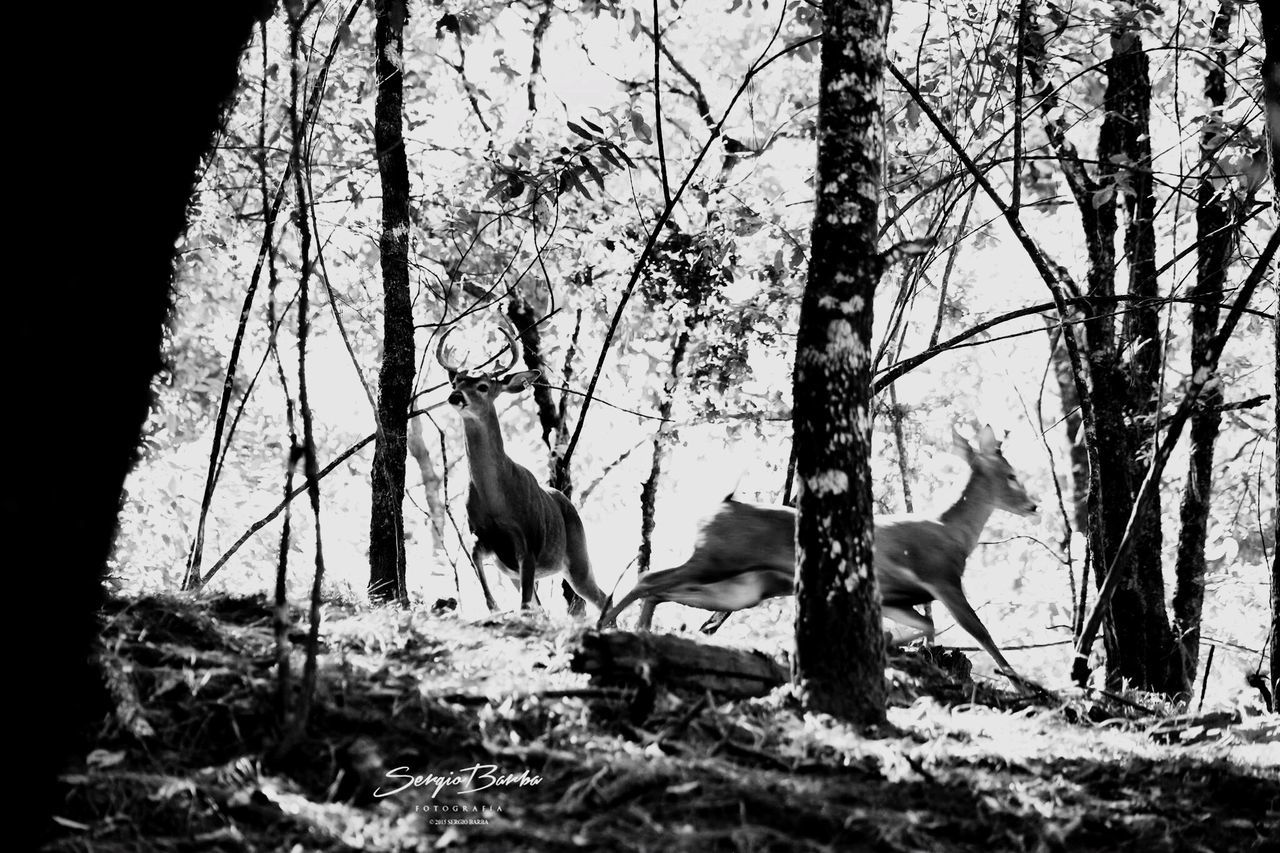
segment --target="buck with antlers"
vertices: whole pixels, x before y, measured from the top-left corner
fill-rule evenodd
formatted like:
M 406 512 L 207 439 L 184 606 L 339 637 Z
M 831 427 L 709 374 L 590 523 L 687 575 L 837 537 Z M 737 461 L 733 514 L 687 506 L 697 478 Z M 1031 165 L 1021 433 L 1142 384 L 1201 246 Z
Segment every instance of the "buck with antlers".
M 435 354 L 453 386 L 448 402 L 458 409 L 463 421 L 470 478 L 467 506 L 469 526 L 476 538 L 472 559 L 490 612 L 497 608 L 483 571 L 483 558 L 492 553 L 502 571 L 514 579 L 520 589 L 522 609 L 531 607 L 535 597 L 535 580 L 564 571 L 571 587 L 582 597 L 603 610 L 607 598 L 594 580 L 586 544 L 585 530 L 575 507 L 562 492 L 542 486 L 534 475 L 507 455 L 494 404 L 497 396 L 504 393 L 517 394 L 527 389 L 540 374 L 537 370 L 507 373 L 518 362 L 521 352 L 519 341 L 504 318 L 500 329 L 511 359 L 493 371 L 469 370 L 453 360 L 445 346 L 452 328 L 441 337 Z M 580 614 L 582 605 L 579 599 L 570 613 Z
M 875 519 L 874 568 L 881 594 L 883 616 L 916 629 L 932 640 L 934 622 L 915 607 L 936 600 L 944 604 L 961 627 L 974 637 L 1008 676 L 1018 678 L 963 593 L 962 578 L 968 556 L 972 553 L 993 510 L 1002 509 L 1021 516 L 1035 516 L 1037 509 L 1004 456 L 990 425 L 977 430 L 977 449 L 953 430 L 954 449 L 970 465 L 971 475 L 958 501 L 936 518 L 919 515 L 889 516 Z M 643 575 L 634 589 L 606 613 L 601 624 L 610 623 L 635 600 L 673 601 L 700 608 L 724 611 L 746 609 L 767 598 L 794 593 L 795 551 L 795 510 L 788 507 L 739 502 L 730 495 L 700 529 L 692 557 L 679 567 Z

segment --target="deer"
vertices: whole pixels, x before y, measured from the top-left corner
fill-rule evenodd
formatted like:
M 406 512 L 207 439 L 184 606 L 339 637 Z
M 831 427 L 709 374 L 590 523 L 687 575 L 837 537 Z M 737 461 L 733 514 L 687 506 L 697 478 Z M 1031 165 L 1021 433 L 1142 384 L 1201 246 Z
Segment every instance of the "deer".
M 970 465 L 970 476 L 959 499 L 936 518 L 919 514 L 884 516 L 875 520 L 873 562 L 882 602 L 882 615 L 919 632 L 908 639 L 924 636 L 931 642 L 935 633 L 933 620 L 915 607 L 939 600 L 964 630 L 974 637 L 1007 677 L 1020 681 L 965 596 L 962 581 L 965 565 L 994 509 L 1029 517 L 1037 516 L 1037 508 L 1001 451 L 1002 443 L 989 425 L 977 430 L 976 449 L 952 427 L 953 450 Z M 731 493 L 699 528 L 692 556 L 675 568 L 645 574 L 618 604 L 608 607 L 600 625 L 612 624 L 629 605 L 642 598 L 655 603 L 672 601 L 708 610 L 731 611 L 752 607 L 769 598 L 794 594 L 796 510 L 789 507 L 738 501 Z
M 446 331 L 439 340 L 435 357 L 445 370 L 452 389 L 447 401 L 462 417 L 470 480 L 466 505 L 469 527 L 476 540 L 470 556 L 491 614 L 497 607 L 484 573 L 484 559 L 492 554 L 500 570 L 519 587 L 522 611 L 531 609 L 536 599 L 535 581 L 562 572 L 579 597 L 570 608 L 571 615 L 581 615 L 583 598 L 603 611 L 607 598 L 594 579 L 586 542 L 585 528 L 574 505 L 561 491 L 543 486 L 531 472 L 507 456 L 494 401 L 502 394 L 519 394 L 531 386 L 541 373 L 537 370 L 508 373 L 520 359 L 521 346 L 505 317 L 500 327 L 510 358 L 493 370 L 467 369 L 448 354 L 447 339 L 456 326 Z

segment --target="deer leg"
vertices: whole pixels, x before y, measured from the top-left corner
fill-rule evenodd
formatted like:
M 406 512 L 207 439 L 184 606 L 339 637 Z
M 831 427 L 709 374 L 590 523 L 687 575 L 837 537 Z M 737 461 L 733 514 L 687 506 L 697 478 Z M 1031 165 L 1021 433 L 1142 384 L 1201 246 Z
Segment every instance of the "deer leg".
M 588 600 L 603 613 L 606 607 L 607 596 L 599 587 L 594 577 L 586 544 L 585 530 L 575 510 L 572 515 L 565 513 L 565 576 L 569 585 L 578 597 L 578 601 L 571 603 L 569 609 L 571 615 L 580 616 L 586 608 L 581 604 L 582 599 Z
M 731 615 L 732 611 L 717 611 L 708 618 L 699 629 L 701 633 L 709 635 L 715 633 Z
M 643 601 L 641 612 L 637 624 L 638 629 L 647 631 L 651 628 L 652 621 L 656 607 L 659 602 L 654 598 L 648 598 Z
M 581 617 L 585 612 L 585 598 L 574 590 L 566 577 L 563 583 L 562 590 L 567 606 L 567 611 L 570 616 L 575 617 Z
M 483 564 L 484 551 L 481 545 L 477 542 L 473 548 L 471 554 L 471 561 L 480 583 L 487 607 L 490 613 L 496 612 L 497 607 L 484 573 Z
M 916 629 L 918 633 L 909 636 L 901 642 L 908 642 L 922 636 L 932 641 L 935 629 L 931 618 L 922 614 L 911 607 L 882 602 L 882 615 L 900 624 Z
M 520 568 L 519 582 L 521 597 L 521 610 L 527 610 L 532 609 L 537 598 L 535 583 L 536 575 L 536 561 L 534 555 L 526 554 L 519 564 Z
M 958 586 L 947 585 L 930 591 L 947 607 L 959 625 L 972 635 L 996 662 L 1003 673 L 1016 680 L 1020 678 L 999 650 L 985 627 Z

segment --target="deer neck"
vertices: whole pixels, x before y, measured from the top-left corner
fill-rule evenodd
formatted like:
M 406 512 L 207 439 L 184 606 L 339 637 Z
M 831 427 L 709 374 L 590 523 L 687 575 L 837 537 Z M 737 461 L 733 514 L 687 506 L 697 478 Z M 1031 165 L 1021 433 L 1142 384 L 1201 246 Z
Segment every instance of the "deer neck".
M 504 444 L 495 411 L 491 410 L 476 417 L 464 417 L 464 428 L 471 483 L 484 498 L 489 499 L 502 496 L 504 490 L 502 484 L 510 464 L 505 452 Z
M 990 485 L 985 478 L 974 470 L 958 500 L 942 514 L 940 519 L 943 524 L 957 533 L 964 545 L 966 556 L 974 550 L 985 526 L 994 509 L 994 501 Z

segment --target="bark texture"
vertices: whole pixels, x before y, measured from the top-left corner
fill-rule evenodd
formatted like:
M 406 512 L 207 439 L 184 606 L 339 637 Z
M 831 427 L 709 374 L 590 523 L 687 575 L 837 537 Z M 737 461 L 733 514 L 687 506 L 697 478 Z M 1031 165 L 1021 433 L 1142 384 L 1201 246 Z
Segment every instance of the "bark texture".
M 1107 308 L 1116 292 L 1118 210 L 1125 211 L 1124 260 L 1128 269 L 1128 295 L 1158 297 L 1149 126 L 1151 91 L 1147 59 L 1131 9 L 1117 7 L 1116 24 L 1111 36 L 1111 55 L 1106 64 L 1105 116 L 1099 135 L 1096 174 L 1091 174 L 1071 142 L 1053 83 L 1048 79 L 1045 34 L 1038 26 L 1028 27 L 1025 54 L 1029 74 L 1038 96 L 1046 133 L 1080 213 L 1088 257 L 1086 295 L 1099 301 L 1085 309 L 1082 338 L 1094 413 L 1099 471 L 1091 473 L 1097 492 L 1081 500 L 1089 478 L 1072 437 L 1072 462 L 1077 527 L 1087 530 L 1095 580 L 1100 585 L 1127 526 L 1135 494 L 1154 453 L 1162 352 L 1157 305 L 1140 299 L 1128 302 L 1119 328 Z M 1104 628 L 1108 683 L 1115 687 L 1124 679 L 1147 689 L 1175 693 L 1180 685 L 1177 645 L 1165 609 L 1159 503 L 1153 500 L 1136 521 L 1137 545 L 1119 576 L 1122 580 L 1105 615 Z M 1070 367 L 1059 358 L 1055 368 L 1070 436 L 1080 431 Z M 1047 15 L 1058 31 L 1069 24 L 1061 11 L 1048 4 Z M 1081 519 L 1082 502 L 1089 507 L 1090 517 Z
M 562 389 L 558 402 L 552 394 L 553 384 L 550 380 L 550 371 L 544 356 L 538 315 L 533 305 L 520 292 L 514 291 L 508 304 L 507 315 L 519 335 L 524 363 L 528 369 L 541 371 L 542 379 L 531 387 L 538 414 L 542 440 L 549 453 L 549 485 L 571 499 L 574 489 L 571 466 L 564 453 L 570 430 L 568 422 L 568 387 L 573 374 L 573 362 L 581 327 L 581 311 L 579 311 L 575 327 L 565 358 L 562 374 Z M 561 590 L 569 610 L 575 612 L 584 606 L 583 601 L 573 590 L 567 580 L 561 580 Z M 590 272 L 584 279 L 580 284 L 590 284 Z
M 885 714 L 884 651 L 878 591 L 873 570 L 872 533 L 870 370 L 873 297 L 880 270 L 876 244 L 877 220 L 883 153 L 883 78 L 886 63 L 885 40 L 891 5 L 883 0 L 825 1 L 820 75 L 817 194 L 809 275 L 801 306 L 794 384 L 794 428 L 798 480 L 797 555 L 798 603 L 794 676 L 797 692 L 808 706 L 863 725 L 882 722 Z
M 1275 3 L 1259 3 L 1265 50 L 1262 71 L 1270 165 L 1273 193 L 1273 209 L 1280 216 L 1280 10 Z M 1280 595 L 1280 548 L 1273 533 L 1273 559 L 1271 583 L 1272 605 L 1270 641 L 1270 676 L 1273 697 L 1280 696 Z M 1276 388 L 1276 423 L 1280 428 L 1280 313 L 1275 321 Z M 1276 473 L 1276 494 L 1280 496 L 1280 464 Z M 1273 531 L 1278 529 L 1277 513 L 1273 511 Z
M 383 357 L 379 374 L 378 427 L 372 471 L 372 497 L 369 552 L 370 566 L 369 594 L 376 600 L 407 602 L 403 509 L 407 445 L 408 415 L 414 375 L 414 338 L 409 273 L 409 177 L 403 138 L 403 34 L 407 15 L 406 0 L 377 0 L 376 6 L 376 69 L 379 85 L 375 109 L 375 137 L 382 195 L 382 230 L 379 243 L 384 293 L 383 314 Z
M 1176 583 L 1173 600 L 1174 629 L 1180 651 L 1180 690 L 1190 697 L 1196 676 L 1206 569 L 1205 549 L 1213 483 L 1213 456 L 1221 418 L 1218 408 L 1222 401 L 1222 391 L 1216 384 L 1203 392 L 1201 407 L 1191 416 L 1189 465 L 1180 508 L 1180 529 L 1176 563 Z M 1202 134 L 1200 176 L 1197 188 L 1197 259 L 1196 282 L 1191 295 L 1201 301 L 1191 308 L 1190 372 L 1208 369 L 1209 344 L 1216 333 L 1233 236 L 1233 210 L 1228 182 L 1221 178 L 1213 143 L 1214 134 L 1208 129 Z M 1225 50 L 1235 0 L 1226 0 L 1220 6 L 1211 30 L 1211 62 L 1205 79 L 1205 97 L 1210 110 L 1219 113 L 1226 99 Z
M 1148 62 L 1135 21 L 1122 20 L 1111 36 L 1112 55 L 1107 62 L 1106 114 L 1099 138 L 1099 159 L 1125 215 L 1124 246 L 1130 297 L 1158 296 L 1149 125 L 1151 97 Z M 1138 484 L 1142 481 L 1155 449 L 1157 436 L 1156 406 L 1160 396 L 1162 350 L 1157 303 L 1133 300 L 1124 312 L 1118 341 L 1107 359 L 1114 384 L 1107 389 L 1111 423 L 1123 457 L 1113 461 L 1127 470 L 1111 472 L 1116 488 L 1104 483 L 1109 465 L 1104 466 L 1103 499 L 1107 549 L 1114 549 L 1127 526 Z M 1135 520 L 1135 547 L 1109 608 L 1104 638 L 1107 651 L 1107 682 L 1116 687 L 1126 680 L 1135 687 L 1173 694 L 1180 688 L 1176 649 L 1166 609 L 1161 557 L 1160 500 L 1156 493 Z M 1111 564 L 1113 550 L 1103 550 L 1106 565 Z M 1096 407 L 1102 410 L 1104 401 L 1095 396 Z M 1100 560 L 1094 568 L 1105 568 Z

